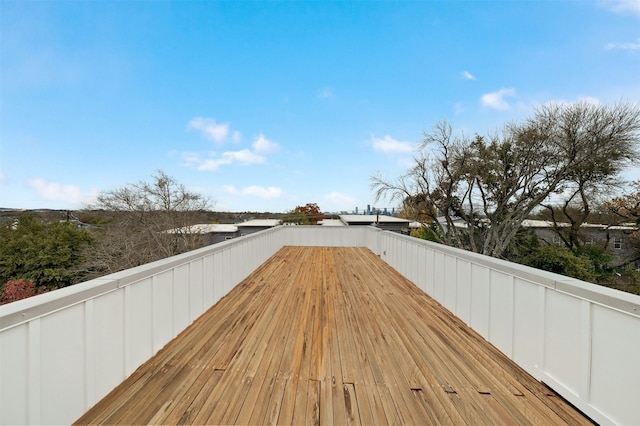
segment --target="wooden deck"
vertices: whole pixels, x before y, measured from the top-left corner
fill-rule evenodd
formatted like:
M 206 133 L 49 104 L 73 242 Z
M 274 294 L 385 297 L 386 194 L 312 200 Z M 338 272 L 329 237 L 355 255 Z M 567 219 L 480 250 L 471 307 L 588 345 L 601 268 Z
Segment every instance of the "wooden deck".
M 80 424 L 352 424 L 519 424 L 590 424 L 589 420 L 516 365 L 449 312 L 365 248 L 285 247 L 271 258 L 75 423 Z

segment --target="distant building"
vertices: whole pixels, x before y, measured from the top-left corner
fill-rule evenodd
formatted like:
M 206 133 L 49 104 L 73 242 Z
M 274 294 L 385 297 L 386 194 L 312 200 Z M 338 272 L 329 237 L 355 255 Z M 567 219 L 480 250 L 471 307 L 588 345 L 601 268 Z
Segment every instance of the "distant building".
M 256 219 L 234 224 L 198 224 L 190 226 L 181 231 L 200 235 L 203 246 L 219 243 L 237 237 L 250 234 L 276 226 L 280 223 L 280 219 Z M 167 232 L 173 233 L 178 232 L 177 230 L 171 230 Z
M 340 215 L 339 218 L 346 226 L 376 226 L 382 229 L 400 233 L 408 234 L 409 230 L 410 220 L 390 216 L 381 214 L 373 214 L 369 215 Z
M 236 223 L 240 236 L 248 235 L 253 233 L 274 227 L 280 224 L 280 219 L 253 219 L 255 220 L 250 220 L 240 223 Z
M 339 219 L 325 219 L 318 221 L 318 225 L 325 226 L 336 227 L 347 226 L 344 222 Z
M 614 267 L 630 264 L 636 268 L 640 268 L 640 248 L 634 246 L 630 238 L 630 234 L 639 231 L 637 227 L 629 225 L 623 226 L 612 226 L 601 224 L 592 224 L 584 223 L 580 229 L 580 239 L 584 244 L 603 248 L 605 252 L 614 258 L 609 264 Z M 532 230 L 538 239 L 550 245 L 552 244 L 563 245 L 562 241 L 555 231 L 553 222 L 540 220 L 528 220 L 523 221 L 522 226 Z M 560 223 L 558 227 L 570 227 L 568 223 Z

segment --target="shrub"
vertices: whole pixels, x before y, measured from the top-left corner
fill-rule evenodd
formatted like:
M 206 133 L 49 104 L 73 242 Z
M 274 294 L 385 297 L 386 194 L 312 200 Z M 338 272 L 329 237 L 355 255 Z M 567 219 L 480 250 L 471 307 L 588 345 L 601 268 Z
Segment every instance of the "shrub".
M 0 305 L 31 297 L 48 291 L 44 286 L 36 287 L 36 284 L 30 280 L 18 279 L 20 280 L 11 280 L 6 283 L 0 294 Z

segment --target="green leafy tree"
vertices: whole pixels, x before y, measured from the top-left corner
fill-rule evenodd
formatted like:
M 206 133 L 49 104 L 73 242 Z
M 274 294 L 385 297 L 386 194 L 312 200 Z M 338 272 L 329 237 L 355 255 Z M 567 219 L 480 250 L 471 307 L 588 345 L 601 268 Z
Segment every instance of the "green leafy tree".
M 78 228 L 75 224 L 67 222 L 55 222 L 46 224 L 30 215 L 25 215 L 20 217 L 15 224 L 4 224 L 0 229 L 0 282 L 20 279 L 29 280 L 51 289 L 67 286 L 81 281 L 85 276 L 84 266 L 86 259 L 86 248 L 92 244 L 93 238 L 89 232 Z
M 441 241 L 442 237 L 439 233 L 441 232 L 432 220 L 431 222 L 418 228 L 411 231 L 410 235 L 414 237 L 430 241 L 437 242 Z
M 299 225 L 307 225 L 311 223 L 302 211 L 295 209 L 286 213 L 281 219 L 281 223 L 291 223 Z
M 578 256 L 571 251 L 564 247 L 553 245 L 540 245 L 529 254 L 522 259 L 522 263 L 540 269 L 579 279 L 587 281 L 591 281 L 594 277 L 589 259 L 584 257 Z

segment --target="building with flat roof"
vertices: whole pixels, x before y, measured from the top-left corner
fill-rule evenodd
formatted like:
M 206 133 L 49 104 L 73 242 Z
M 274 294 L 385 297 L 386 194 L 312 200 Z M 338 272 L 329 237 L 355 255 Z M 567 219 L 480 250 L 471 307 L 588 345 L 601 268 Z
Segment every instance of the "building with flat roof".
M 380 214 L 372 214 L 370 215 L 339 215 L 340 220 L 348 226 L 375 226 L 385 230 L 402 233 L 408 233 L 411 220 Z

